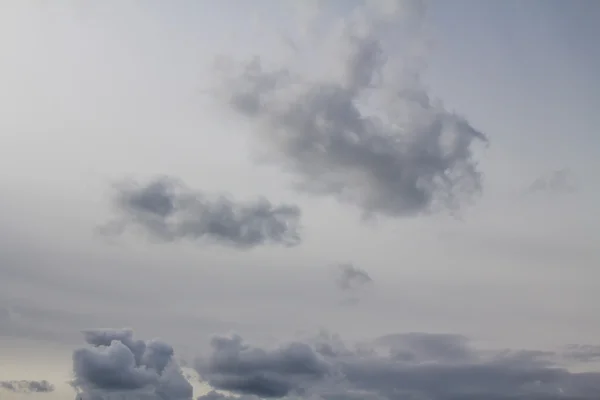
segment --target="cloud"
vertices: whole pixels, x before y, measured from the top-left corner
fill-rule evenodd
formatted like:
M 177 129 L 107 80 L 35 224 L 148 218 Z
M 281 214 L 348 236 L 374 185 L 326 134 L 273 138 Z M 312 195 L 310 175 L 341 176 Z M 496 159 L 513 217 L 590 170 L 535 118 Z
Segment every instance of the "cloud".
M 576 188 L 573 182 L 573 177 L 571 172 L 567 169 L 560 169 L 545 174 L 539 177 L 532 182 L 527 189 L 527 193 L 539 193 L 562 194 L 575 192 Z
M 384 336 L 376 340 L 376 343 L 390 348 L 393 357 L 399 357 L 409 360 L 430 361 L 462 362 L 472 360 L 472 352 L 468 345 L 468 339 L 462 335 L 442 334 L 420 333 L 407 333 L 403 334 L 394 334 Z
M 251 395 L 247 396 L 238 396 L 226 395 L 212 390 L 206 394 L 197 397 L 197 400 L 260 400 L 260 397 L 255 396 Z
M 73 367 L 74 379 L 71 384 L 80 392 L 79 398 L 84 399 L 102 400 L 111 398 L 116 395 L 127 399 L 170 400 L 188 400 L 192 398 L 193 390 L 191 385 L 184 376 L 174 357 L 174 350 L 169 344 L 157 339 L 144 342 L 133 338 L 132 330 L 121 330 L 96 330 L 84 332 L 85 341 L 91 346 L 75 350 L 73 354 Z
M 9 381 L 0 381 L 0 388 L 14 392 L 21 393 L 46 393 L 53 392 L 55 389 L 54 385 L 45 380 L 36 381 L 34 380 L 13 380 Z
M 359 288 L 374 281 L 372 279 L 367 272 L 357 267 L 352 264 L 342 264 L 338 266 L 338 280 L 337 278 L 338 287 L 343 290 L 351 290 Z
M 313 383 L 321 380 L 327 376 L 330 371 L 328 363 L 311 347 L 307 343 L 294 342 L 272 350 L 262 349 L 245 344 L 240 336 L 235 335 L 231 337 L 216 337 L 211 341 L 212 355 L 206 360 L 198 360 L 196 367 L 197 371 L 204 380 L 214 388 L 238 393 L 266 398 L 283 397 L 289 394 L 303 394 L 306 388 Z
M 259 57 L 243 63 L 228 62 L 219 64 L 221 76 L 215 94 L 228 109 L 250 121 L 251 131 L 264 160 L 280 167 L 290 175 L 297 190 L 319 196 L 328 196 L 360 208 L 365 217 L 380 215 L 391 217 L 415 216 L 441 210 L 458 210 L 482 190 L 482 178 L 473 154 L 473 143 L 487 141 L 486 136 L 471 125 L 467 119 L 446 109 L 430 96 L 420 78 L 424 65 L 422 61 L 424 7 L 421 1 L 403 2 L 387 2 L 387 7 L 360 7 L 338 25 L 327 22 L 326 26 L 332 27 L 328 36 L 323 37 L 320 29 L 312 29 L 320 35 L 306 46 L 298 46 L 298 58 L 273 67 Z M 400 48 L 403 56 L 397 60 L 397 51 L 386 52 L 386 40 L 393 36 L 394 49 Z M 396 34 L 401 27 L 409 33 Z M 308 62 L 311 66 L 303 71 L 301 67 Z M 410 42 L 402 48 L 400 39 Z
M 596 345 L 587 345 L 573 344 L 568 346 L 562 355 L 568 360 L 573 360 L 579 362 L 600 362 L 600 346 Z
M 191 190 L 172 177 L 161 177 L 142 184 L 135 182 L 122 183 L 116 186 L 116 194 L 113 205 L 121 217 L 99 228 L 101 233 L 112 235 L 121 233 L 130 225 L 147 234 L 152 238 L 167 242 L 184 239 L 195 240 L 205 239 L 211 242 L 242 249 L 246 249 L 269 244 L 288 246 L 297 246 L 301 241 L 299 230 L 300 208 L 294 205 L 274 205 L 264 198 L 252 202 L 238 203 L 224 196 L 209 196 L 203 193 Z
M 298 342 L 271 348 L 260 348 L 245 344 L 240 336 L 220 337 L 213 340 L 213 353 L 207 360 L 199 361 L 197 369 L 201 376 L 216 390 L 224 390 L 241 395 L 246 399 L 250 396 L 264 397 L 298 397 L 316 399 L 371 399 L 392 400 L 401 399 L 458 400 L 478 400 L 482 399 L 503 400 L 527 399 L 552 400 L 596 399 L 600 389 L 600 372 L 572 372 L 559 366 L 555 361 L 559 353 L 525 350 L 478 350 L 465 337 L 457 335 L 409 333 L 391 335 L 377 339 L 368 347 L 351 348 L 335 337 L 322 336 L 311 342 Z M 213 392 L 199 398 L 205 400 L 229 400 L 231 396 Z
M 369 274 L 365 271 L 357 267 L 350 263 L 336 265 L 336 281 L 337 285 L 344 297 L 341 303 L 344 306 L 354 306 L 358 305 L 365 294 L 365 289 L 368 289 L 372 285 L 373 281 Z

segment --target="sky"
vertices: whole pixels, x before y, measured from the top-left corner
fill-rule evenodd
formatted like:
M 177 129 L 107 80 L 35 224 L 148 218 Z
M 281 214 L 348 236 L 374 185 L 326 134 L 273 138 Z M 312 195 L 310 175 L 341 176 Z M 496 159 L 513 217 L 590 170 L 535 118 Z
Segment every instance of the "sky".
M 474 0 L 290 1 L 64 1 L 14 0 L 0 3 L 0 382 L 0 400 L 80 398 L 84 400 L 141 399 L 183 400 L 330 399 L 432 400 L 509 399 L 595 399 L 600 391 L 600 333 L 598 281 L 600 185 L 595 178 L 600 168 L 600 90 L 599 3 L 593 0 L 478 1 Z

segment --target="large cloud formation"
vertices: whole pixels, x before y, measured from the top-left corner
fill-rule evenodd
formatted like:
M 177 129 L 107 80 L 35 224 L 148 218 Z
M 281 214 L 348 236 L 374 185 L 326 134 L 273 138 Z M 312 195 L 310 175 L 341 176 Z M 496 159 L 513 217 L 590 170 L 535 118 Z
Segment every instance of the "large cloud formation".
M 253 202 L 240 203 L 223 196 L 209 196 L 198 191 L 193 191 L 174 178 L 164 176 L 141 184 L 137 182 L 128 182 L 117 185 L 114 205 L 120 217 L 99 229 L 104 234 L 120 234 L 130 225 L 147 234 L 152 238 L 162 241 L 172 241 L 182 239 L 198 240 L 202 239 L 232 247 L 245 249 L 268 244 L 294 246 L 300 243 L 299 223 L 301 211 L 296 205 L 274 205 L 264 198 Z
M 597 346 L 570 345 L 562 352 L 523 350 L 482 350 L 475 347 L 466 337 L 454 334 L 420 333 L 391 334 L 353 347 L 344 343 L 340 337 L 323 333 L 309 340 L 298 340 L 268 347 L 249 344 L 239 335 L 217 336 L 212 339 L 210 353 L 196 361 L 195 367 L 202 381 L 212 389 L 197 400 L 251 400 L 283 398 L 301 400 L 411 400 L 415 399 L 440 400 L 597 400 L 600 392 L 600 372 L 573 372 L 560 363 L 566 360 L 588 362 L 597 358 Z M 130 330 L 97 330 L 84 333 L 90 347 L 75 350 L 73 357 L 74 387 L 80 391 L 79 400 L 108 400 L 115 399 L 138 400 L 192 400 L 192 388 L 175 361 L 172 347 L 158 339 L 146 342 L 134 339 Z
M 420 78 L 423 67 L 422 57 L 417 50 L 423 46 L 424 4 L 420 1 L 402 1 L 394 0 L 383 7 L 361 4 L 337 25 L 328 21 L 325 25 L 332 28 L 327 36 L 323 38 L 322 26 L 312 30 L 320 37 L 308 41 L 307 46 L 296 45 L 298 58 L 289 58 L 290 64 L 270 67 L 259 56 L 245 63 L 219 63 L 222 78 L 216 92 L 219 98 L 229 109 L 251 121 L 252 130 L 262 152 L 261 157 L 282 168 L 294 178 L 294 188 L 311 194 L 334 197 L 340 201 L 359 207 L 365 216 L 383 215 L 395 217 L 410 216 L 446 209 L 457 210 L 482 189 L 481 176 L 472 153 L 473 142 L 487 142 L 486 136 L 474 127 L 463 117 L 447 110 L 437 101 L 431 98 Z M 394 47 L 392 52 L 386 51 L 386 44 Z M 394 60 L 398 52 L 403 56 Z M 404 48 L 399 43 L 406 41 Z
M 169 344 L 157 339 L 148 341 L 134 340 L 132 330 L 96 330 L 84 332 L 86 342 L 91 346 L 78 349 L 73 353 L 73 367 L 74 379 L 71 384 L 79 391 L 78 400 L 105 400 L 116 398 L 143 400 L 188 400 L 192 398 L 193 390 L 191 385 L 184 376 L 174 357 L 174 350 Z
M 53 392 L 55 389 L 54 385 L 49 382 L 45 380 L 35 381 L 37 380 L 12 380 L 10 381 L 0 381 L 0 388 L 3 389 L 18 393 L 46 393 Z
M 265 349 L 245 344 L 239 336 L 215 338 L 212 343 L 213 351 L 211 356 L 198 362 L 197 371 L 214 389 L 226 390 L 240 395 L 242 399 L 297 397 L 316 399 L 441 400 L 569 400 L 597 399 L 600 392 L 600 372 L 571 372 L 555 363 L 558 353 L 520 350 L 482 351 L 472 347 L 467 339 L 458 335 L 409 333 L 385 336 L 373 342 L 371 347 L 349 348 L 342 341 L 323 336 L 309 343 L 297 342 L 270 349 Z M 234 397 L 213 391 L 198 399 L 204 400 L 230 400 Z

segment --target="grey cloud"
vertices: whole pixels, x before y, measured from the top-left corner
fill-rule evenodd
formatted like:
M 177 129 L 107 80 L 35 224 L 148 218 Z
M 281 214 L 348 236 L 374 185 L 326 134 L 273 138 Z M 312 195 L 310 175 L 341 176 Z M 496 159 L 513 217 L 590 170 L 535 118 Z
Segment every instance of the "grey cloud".
M 201 359 L 197 361 L 196 370 L 204 380 L 216 389 L 226 390 L 247 395 L 253 395 L 266 398 L 283 397 L 289 394 L 303 394 L 308 386 L 325 378 L 329 372 L 329 366 L 325 361 L 312 347 L 305 343 L 295 342 L 272 350 L 262 349 L 245 344 L 240 336 L 235 335 L 231 337 L 216 337 L 210 342 L 214 353 L 206 360 Z
M 562 194 L 575 192 L 576 188 L 573 181 L 573 177 L 571 171 L 567 169 L 559 169 L 561 170 L 552 171 L 539 177 L 532 182 L 527 189 L 527 192 L 532 193 L 541 193 Z
M 294 188 L 317 196 L 330 196 L 361 209 L 365 217 L 383 215 L 394 217 L 413 216 L 446 209 L 458 210 L 482 189 L 482 179 L 471 148 L 476 141 L 488 142 L 485 135 L 476 129 L 464 118 L 447 110 L 437 101 L 432 99 L 419 78 L 420 67 L 405 67 L 419 64 L 416 56 L 408 55 L 397 65 L 392 63 L 381 38 L 395 28 L 400 18 L 393 7 L 386 12 L 369 13 L 369 7 L 362 7 L 328 38 L 315 41 L 332 47 L 314 48 L 302 55 L 335 74 L 314 79 L 294 70 L 291 64 L 269 69 L 259 57 L 245 63 L 221 68 L 222 76 L 216 94 L 230 110 L 249 119 L 263 159 L 282 168 L 293 177 Z M 419 25 L 422 12 L 413 14 L 415 25 Z M 420 2 L 415 2 L 418 11 Z
M 322 336 L 315 342 L 265 349 L 245 345 L 240 337 L 218 338 L 213 341 L 213 353 L 207 362 L 199 362 L 198 370 L 208 384 L 217 389 L 222 389 L 245 396 L 272 397 L 297 396 L 314 399 L 370 399 L 393 400 L 425 399 L 432 400 L 522 400 L 597 399 L 600 391 L 600 372 L 572 372 L 557 365 L 558 353 L 537 351 L 515 350 L 483 351 L 472 346 L 466 338 L 456 335 L 410 333 L 385 336 L 374 341 L 370 349 L 352 349 L 335 337 Z M 212 392 L 201 400 L 225 400 L 231 397 Z
M 401 357 L 407 360 L 423 362 L 432 361 L 468 361 L 472 359 L 473 353 L 468 344 L 468 339 L 461 335 L 422 333 L 405 333 L 403 334 L 397 334 L 387 335 L 377 339 L 376 343 L 387 346 L 391 351 L 392 357 Z
M 157 339 L 145 342 L 133 338 L 133 332 L 127 329 L 115 330 L 94 330 L 84 332 L 85 341 L 91 346 L 78 349 L 73 353 L 73 367 L 74 379 L 71 384 L 80 392 L 79 398 L 84 399 L 109 399 L 115 395 L 133 399 L 166 400 L 188 400 L 192 398 L 192 387 L 183 374 L 174 357 L 174 350 L 169 344 Z
M 55 389 L 54 385 L 49 382 L 45 380 L 35 381 L 37 380 L 12 380 L 10 381 L 0 381 L 0 388 L 14 392 L 21 393 L 44 393 L 53 392 Z
M 370 283 L 373 281 L 367 272 L 351 264 L 342 264 L 338 266 L 338 272 L 339 274 L 337 282 L 340 289 L 345 290 L 351 290 L 362 286 Z
M 562 354 L 565 359 L 569 360 L 573 360 L 579 362 L 600 362 L 600 346 L 596 345 L 587 345 L 573 344 L 568 346 Z
M 168 242 L 182 239 L 197 240 L 203 239 L 228 246 L 245 249 L 268 244 L 294 246 L 300 243 L 299 223 L 301 211 L 296 205 L 273 205 L 266 199 L 262 198 L 252 202 L 236 202 L 224 196 L 209 196 L 201 192 L 192 190 L 176 179 L 169 177 L 161 177 L 142 184 L 135 182 L 129 182 L 116 185 L 117 192 L 113 203 L 120 217 L 99 228 L 100 233 L 112 235 L 121 233 L 129 226 L 135 227 L 156 240 Z
M 250 395 L 235 396 L 229 395 L 225 395 L 213 390 L 202 396 L 197 397 L 197 400 L 260 400 L 260 398 L 256 396 Z

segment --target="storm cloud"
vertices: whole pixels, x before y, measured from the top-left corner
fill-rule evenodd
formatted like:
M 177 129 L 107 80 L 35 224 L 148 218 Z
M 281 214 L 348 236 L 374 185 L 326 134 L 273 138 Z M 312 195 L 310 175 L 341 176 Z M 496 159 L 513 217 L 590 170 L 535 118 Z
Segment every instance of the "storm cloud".
M 242 249 L 246 249 L 269 244 L 288 246 L 297 246 L 301 241 L 299 227 L 301 212 L 300 208 L 294 205 L 272 205 L 265 197 L 252 202 L 237 202 L 223 195 L 213 196 L 189 189 L 177 179 L 164 176 L 143 183 L 133 182 L 125 182 L 115 185 L 116 193 L 113 199 L 113 205 L 119 215 L 116 219 L 98 228 L 101 233 L 111 235 L 122 234 L 127 227 L 132 227 L 148 235 L 153 239 L 165 242 L 187 239 L 197 241 L 203 239 L 209 242 Z
M 146 341 L 134 339 L 132 330 L 123 329 L 119 330 L 96 330 L 84 332 L 85 341 L 91 346 L 75 350 L 73 354 L 73 369 L 74 379 L 71 384 L 80 392 L 79 399 L 107 399 L 115 395 L 122 395 L 132 399 L 165 400 L 188 400 L 192 398 L 193 391 L 191 385 L 184 376 L 174 357 L 174 350 L 169 344 L 157 339 Z
M 55 389 L 54 385 L 49 382 L 45 380 L 35 381 L 37 380 L 12 380 L 10 381 L 0 381 L 0 388 L 10 391 L 20 393 L 44 393 L 53 392 Z
M 425 7 L 422 1 L 388 2 L 395 7 L 376 8 L 362 4 L 338 24 L 328 25 L 328 35 L 324 38 L 320 29 L 314 29 L 320 36 L 294 46 L 298 51 L 287 65 L 268 62 L 258 56 L 247 62 L 220 62 L 221 79 L 216 91 L 217 97 L 227 108 L 250 122 L 250 129 L 260 150 L 259 157 L 281 168 L 290 175 L 297 190 L 319 196 L 331 196 L 344 203 L 351 204 L 361 209 L 364 217 L 383 215 L 391 217 L 413 216 L 443 210 L 457 211 L 482 190 L 482 178 L 473 154 L 474 142 L 488 142 L 484 133 L 473 127 L 466 118 L 445 109 L 441 103 L 430 96 L 420 77 L 425 64 L 422 60 L 425 44 L 423 29 Z M 402 59 L 396 59 L 385 50 L 391 37 L 395 49 L 401 48 L 400 40 L 405 40 Z M 306 61 L 310 60 L 311 67 L 301 70 Z
M 322 336 L 315 341 L 301 342 L 270 348 L 260 348 L 245 344 L 239 336 L 217 338 L 213 340 L 213 353 L 208 359 L 198 362 L 198 372 L 213 389 L 226 390 L 243 396 L 272 397 L 298 396 L 316 399 L 388 399 L 471 400 L 490 399 L 494 400 L 537 399 L 543 400 L 576 399 L 596 399 L 600 389 L 600 372 L 572 372 L 557 364 L 558 353 L 526 350 L 480 350 L 471 345 L 468 339 L 459 335 L 407 333 L 385 336 L 373 341 L 369 347 L 362 346 L 354 349 L 338 340 L 329 341 L 330 337 Z M 202 400 L 225 400 L 231 398 L 212 391 Z

